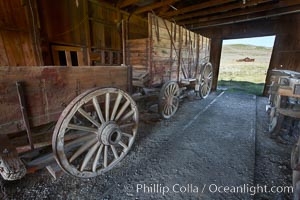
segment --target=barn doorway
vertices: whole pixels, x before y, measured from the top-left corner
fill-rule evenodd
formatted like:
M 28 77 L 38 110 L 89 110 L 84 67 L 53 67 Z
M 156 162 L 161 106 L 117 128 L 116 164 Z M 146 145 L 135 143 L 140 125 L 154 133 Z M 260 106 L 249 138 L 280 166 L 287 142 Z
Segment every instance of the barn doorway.
M 220 65 L 218 83 L 218 89 L 223 90 L 234 92 L 244 92 L 257 95 L 262 95 L 263 90 L 266 76 L 269 65 L 273 47 L 274 46 L 275 36 L 267 36 L 265 37 L 257 37 L 236 39 L 224 40 L 223 41 Z

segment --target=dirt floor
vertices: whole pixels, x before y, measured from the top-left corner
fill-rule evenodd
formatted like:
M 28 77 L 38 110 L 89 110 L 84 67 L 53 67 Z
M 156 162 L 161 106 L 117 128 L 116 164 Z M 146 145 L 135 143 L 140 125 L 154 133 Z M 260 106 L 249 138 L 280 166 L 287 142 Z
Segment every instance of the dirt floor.
M 268 120 L 265 110 L 267 98 L 246 94 L 226 93 L 212 93 L 206 100 L 184 100 L 175 116 L 169 120 L 159 120 L 156 113 L 141 114 L 142 120 L 140 124 L 139 133 L 133 148 L 124 160 L 112 170 L 106 174 L 95 178 L 85 179 L 79 179 L 64 175 L 55 181 L 45 169 L 37 173 L 28 175 L 19 181 L 3 182 L 8 199 L 104 199 L 108 200 L 123 199 L 205 199 L 290 199 L 292 194 L 282 193 L 259 193 L 254 195 L 251 186 L 261 185 L 272 186 L 291 186 L 290 154 L 292 145 L 279 143 L 269 137 L 267 132 Z M 229 186 L 230 192 L 225 192 L 225 186 Z M 239 186 L 241 191 L 232 191 Z M 218 186 L 220 192 L 216 191 Z

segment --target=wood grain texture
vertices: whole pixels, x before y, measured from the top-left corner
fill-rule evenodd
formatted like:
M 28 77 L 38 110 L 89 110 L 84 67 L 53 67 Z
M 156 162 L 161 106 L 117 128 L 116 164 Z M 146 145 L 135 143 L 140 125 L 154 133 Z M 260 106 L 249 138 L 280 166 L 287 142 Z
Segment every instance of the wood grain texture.
M 0 117 L 0 130 L 1 134 L 15 132 L 25 130 L 21 120 L 22 118 L 20 110 L 15 82 L 20 81 L 24 82 L 24 89 L 29 117 L 30 126 L 38 126 L 53 121 L 57 120 L 64 107 L 75 97 L 86 90 L 95 87 L 105 87 L 110 86 L 119 87 L 123 89 L 127 89 L 127 67 L 113 66 L 102 66 L 92 67 L 88 66 L 76 67 L 56 67 L 53 66 L 49 67 L 0 67 L 0 111 L 2 114 Z

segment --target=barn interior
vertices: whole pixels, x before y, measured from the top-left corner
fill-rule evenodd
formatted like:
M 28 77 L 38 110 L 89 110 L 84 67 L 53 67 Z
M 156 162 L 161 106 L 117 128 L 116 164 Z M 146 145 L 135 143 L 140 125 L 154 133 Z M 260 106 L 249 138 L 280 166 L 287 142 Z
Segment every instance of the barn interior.
M 281 118 L 272 116 L 271 123 L 276 120 L 273 128 L 279 130 L 289 137 L 272 138 L 268 131 L 270 118 L 265 109 L 274 79 L 274 70 L 286 70 L 281 75 L 294 79 L 299 78 L 300 66 L 300 0 L 185 0 L 44 0 L 0 0 L 0 110 L 3 115 L 0 119 L 1 157 L 7 156 L 7 148 L 19 156 L 27 169 L 25 177 L 16 181 L 1 181 L 3 198 L 22 199 L 40 198 L 57 199 L 215 199 L 291 199 L 294 195 L 289 191 L 265 192 L 218 192 L 214 186 L 248 186 L 260 185 L 293 187 L 292 177 L 297 180 L 297 164 L 290 166 L 290 155 L 298 139 L 299 130 L 296 110 L 286 123 L 290 124 L 289 128 L 277 127 Z M 57 121 L 68 115 L 65 109 L 77 103 L 72 100 L 87 90 L 96 87 L 117 87 L 129 93 L 111 95 L 113 104 L 107 103 L 107 96 L 101 97 L 104 103 L 97 103 L 101 108 L 115 116 L 121 99 L 127 99 L 133 109 L 127 115 L 137 112 L 129 96 L 139 102 L 139 129 L 133 147 L 129 150 L 133 141 L 122 145 L 128 154 L 124 159 L 111 144 L 112 156 L 123 161 L 111 165 L 104 161 L 104 172 L 82 174 L 65 164 L 64 157 L 60 157 L 60 138 L 65 134 L 59 130 L 55 138 L 50 134 Z M 265 81 L 263 95 L 238 94 L 217 90 L 223 40 L 263 36 L 276 36 Z M 205 69 L 212 69 L 212 77 L 205 92 L 196 88 L 194 93 L 188 92 L 181 96 L 177 94 L 187 89 L 199 87 L 198 77 Z M 177 108 L 166 109 L 152 102 L 161 101 L 161 87 L 169 94 L 174 90 L 180 100 L 170 100 Z M 299 82 L 290 80 L 295 89 L 285 92 L 283 96 L 293 96 L 295 103 L 300 98 L 296 86 Z M 97 124 L 86 111 L 92 128 Z M 51 135 L 35 134 L 39 129 Z M 59 164 L 52 165 L 54 154 Z M 38 156 L 53 149 L 54 153 Z M 66 171 L 77 178 L 60 173 Z M 79 179 L 80 175 L 88 179 Z M 97 136 L 104 143 L 103 137 Z M 198 101 L 198 93 L 202 100 Z M 50 176 L 45 167 L 54 177 Z M 108 122 L 109 116 L 104 116 Z

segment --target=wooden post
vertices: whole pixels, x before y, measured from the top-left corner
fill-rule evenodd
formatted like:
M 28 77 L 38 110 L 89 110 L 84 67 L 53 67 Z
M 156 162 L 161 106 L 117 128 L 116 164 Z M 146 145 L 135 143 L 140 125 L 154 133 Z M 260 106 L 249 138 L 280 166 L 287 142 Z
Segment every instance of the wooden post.
M 218 78 L 219 72 L 220 62 L 222 47 L 222 39 L 218 38 L 213 38 L 211 41 L 210 62 L 211 61 L 213 68 L 213 77 L 212 90 L 216 90 L 217 88 Z
M 126 56 L 126 36 L 125 38 L 126 30 L 126 26 L 124 18 L 121 23 L 122 23 L 122 43 L 123 49 L 122 47 L 123 53 L 123 62 L 122 64 L 126 65 L 127 61 L 126 60 L 127 56 L 126 58 L 127 54 Z
M 29 123 L 29 120 L 27 111 L 26 107 L 26 103 L 24 95 L 23 87 L 22 82 L 18 82 L 20 81 L 16 82 L 17 89 L 18 95 L 20 106 L 22 116 L 24 125 L 27 132 L 27 134 L 28 140 L 32 151 L 34 149 L 34 145 L 32 139 L 32 135 Z
M 148 68 L 150 68 L 150 79 L 151 81 L 153 77 L 152 66 L 152 46 L 153 42 L 152 27 L 152 14 L 150 13 L 148 13 L 148 27 L 149 41 L 148 56 Z
M 90 51 L 91 46 L 90 31 L 89 19 L 88 2 L 90 1 L 83 1 L 83 11 L 85 20 L 84 21 L 84 30 L 85 34 L 86 48 L 86 54 L 85 52 L 86 57 L 85 61 L 86 65 L 90 66 L 91 64 Z

